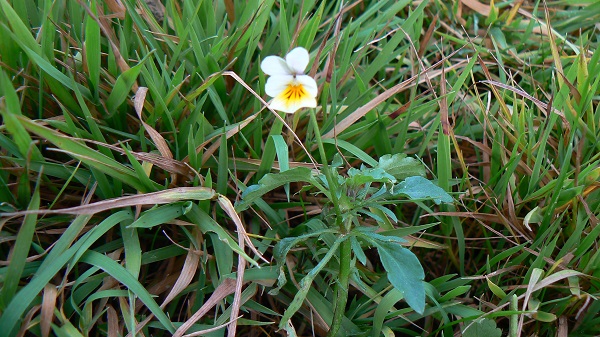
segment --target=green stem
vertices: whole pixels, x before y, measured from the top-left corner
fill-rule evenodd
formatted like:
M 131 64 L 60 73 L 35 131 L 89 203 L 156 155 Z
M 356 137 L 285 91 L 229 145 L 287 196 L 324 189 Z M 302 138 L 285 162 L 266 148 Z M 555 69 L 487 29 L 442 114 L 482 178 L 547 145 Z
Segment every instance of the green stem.
M 519 315 L 517 314 L 512 314 L 510 317 L 509 337 L 514 337 L 518 336 L 518 325 Z M 518 304 L 518 298 L 516 294 L 514 294 L 511 299 L 510 310 L 515 312 L 519 311 Z
M 349 279 L 352 259 L 351 242 L 348 238 L 342 242 L 340 246 L 340 268 L 335 291 L 335 304 L 334 315 L 330 329 L 327 337 L 332 337 L 336 336 L 342 324 L 342 321 L 344 317 L 348 297 Z
M 325 152 L 316 116 L 315 110 L 311 108 L 310 113 L 310 121 L 312 125 L 321 158 L 321 161 L 328 185 L 329 193 L 333 206 L 336 216 L 336 224 L 340 229 L 341 233 L 345 234 L 347 231 L 342 222 L 342 218 L 338 199 L 336 194 L 336 190 L 337 184 L 333 178 L 332 173 L 328 165 L 328 159 Z
M 335 290 L 335 302 L 334 315 L 328 337 L 332 337 L 336 336 L 341 327 L 345 312 L 348 297 L 349 279 L 352 259 L 351 242 L 347 237 L 340 245 L 340 263 L 338 279 Z M 330 197 L 335 213 L 335 224 L 339 227 L 341 235 L 346 235 L 351 227 L 344 224 L 336 192 L 337 184 L 328 165 L 328 159 L 326 156 L 315 112 L 312 108 L 310 111 L 310 119 L 315 135 L 316 140 L 319 150 L 323 167 L 328 184 Z

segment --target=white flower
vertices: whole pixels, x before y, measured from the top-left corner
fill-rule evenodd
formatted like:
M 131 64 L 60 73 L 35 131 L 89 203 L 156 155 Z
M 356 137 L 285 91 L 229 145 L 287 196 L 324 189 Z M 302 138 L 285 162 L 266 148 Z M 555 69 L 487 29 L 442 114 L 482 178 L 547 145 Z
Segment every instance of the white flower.
M 316 97 L 318 92 L 318 88 L 315 80 L 311 77 L 303 74 L 309 62 L 309 54 L 307 50 L 301 47 L 297 47 L 289 52 L 284 59 L 277 56 L 269 56 L 264 59 L 261 64 L 261 68 L 265 74 L 270 76 L 267 80 L 265 87 L 266 94 L 274 99 L 269 104 L 272 109 L 282 111 L 286 113 L 294 113 L 299 109 L 305 107 L 317 107 Z

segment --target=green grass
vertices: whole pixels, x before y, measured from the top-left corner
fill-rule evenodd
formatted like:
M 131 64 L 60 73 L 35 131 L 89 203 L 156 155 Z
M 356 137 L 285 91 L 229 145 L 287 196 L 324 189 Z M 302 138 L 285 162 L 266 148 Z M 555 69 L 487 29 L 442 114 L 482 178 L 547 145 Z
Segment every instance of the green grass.
M 600 253 L 598 249 L 600 233 L 600 4 L 595 1 L 498 1 L 478 7 L 479 1 L 175 1 L 91 0 L 0 0 L 0 307 L 0 329 L 6 336 L 172 336 L 212 329 L 206 336 L 266 336 L 295 331 L 298 336 L 326 336 L 333 321 L 338 336 L 532 336 L 596 336 L 600 330 Z M 284 116 L 264 108 L 266 77 L 259 64 L 268 55 L 284 55 L 296 45 L 310 50 L 309 74 L 319 83 L 318 108 Z M 358 193 L 368 200 L 379 188 L 392 186 L 390 177 L 368 169 L 381 166 L 382 157 L 401 154 L 418 159 L 427 169 L 427 178 L 452 195 L 454 202 L 441 204 L 409 194 L 388 194 L 359 207 L 351 200 Z M 386 268 L 405 273 L 425 291 L 426 301 L 422 313 L 413 296 L 387 276 Z M 409 256 L 416 256 L 423 268 L 426 283 L 420 283 L 418 269 Z M 386 165 L 383 173 L 400 172 Z M 360 178 L 350 178 L 364 165 Z

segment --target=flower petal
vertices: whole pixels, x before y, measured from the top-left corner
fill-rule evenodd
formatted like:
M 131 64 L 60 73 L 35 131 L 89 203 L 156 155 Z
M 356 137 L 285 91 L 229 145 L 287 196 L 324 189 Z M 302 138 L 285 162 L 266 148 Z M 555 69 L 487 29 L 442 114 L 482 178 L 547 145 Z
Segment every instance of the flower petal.
M 275 97 L 287 89 L 290 84 L 294 83 L 294 79 L 293 75 L 276 75 L 274 76 L 270 76 L 267 80 L 265 87 L 265 91 L 267 95 L 271 97 Z
M 294 72 L 288 66 L 287 62 L 283 58 L 276 56 L 267 56 L 261 63 L 261 68 L 264 73 L 270 76 L 285 75 L 290 75 Z
M 318 87 L 316 81 L 311 77 L 307 75 L 297 75 L 296 78 L 297 83 L 302 84 L 307 91 L 310 96 L 316 97 L 318 93 Z
M 307 97 L 301 100 L 292 102 L 287 102 L 287 101 L 276 96 L 268 105 L 274 110 L 280 111 L 291 114 L 304 107 L 315 108 L 317 104 L 315 97 Z
M 309 53 L 305 48 L 301 47 L 297 47 L 289 52 L 286 56 L 286 61 L 289 68 L 296 74 L 303 74 L 309 62 Z
M 315 96 L 310 94 L 305 86 L 298 82 L 292 82 L 278 95 L 270 102 L 270 108 L 288 113 L 294 113 L 299 109 L 305 107 L 317 107 L 317 102 Z

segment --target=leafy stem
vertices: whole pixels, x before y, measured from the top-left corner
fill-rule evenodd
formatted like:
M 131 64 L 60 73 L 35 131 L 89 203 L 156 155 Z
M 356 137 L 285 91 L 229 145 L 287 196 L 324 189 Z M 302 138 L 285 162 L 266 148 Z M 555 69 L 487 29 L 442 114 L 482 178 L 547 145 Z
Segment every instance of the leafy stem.
M 333 158 L 333 165 L 327 159 L 314 109 L 310 111 L 310 123 L 314 131 L 322 163 L 321 173 L 318 177 L 310 168 L 298 167 L 277 173 L 268 173 L 255 185 L 249 186 L 242 195 L 242 200 L 235 206 L 238 212 L 248 208 L 265 194 L 290 182 L 302 182 L 311 185 L 324 194 L 332 211 L 321 213 L 321 219 L 312 219 L 314 227 L 306 225 L 314 230 L 307 234 L 282 239 L 274 248 L 274 255 L 281 267 L 291 248 L 305 241 L 321 240 L 329 245 L 327 252 L 301 281 L 299 289 L 278 325 L 294 336 L 295 331 L 290 321 L 292 316 L 300 309 L 316 276 L 334 256 L 339 256 L 338 265 L 331 264 L 338 272 L 334 288 L 333 315 L 328 336 L 335 337 L 342 331 L 349 291 L 349 278 L 356 259 L 365 266 L 367 258 L 363 251 L 363 245 L 376 248 L 389 281 L 415 312 L 423 314 L 426 306 L 423 268 L 417 256 L 400 244 L 406 240 L 390 234 L 378 234 L 377 229 L 394 229 L 392 222 L 399 221 L 394 212 L 385 206 L 400 198 L 412 200 L 432 200 L 437 204 L 454 201 L 452 197 L 441 188 L 425 178 L 425 170 L 420 162 L 403 154 L 383 155 L 372 167 L 349 168 L 345 177 L 336 172 L 341 158 Z M 379 226 L 362 226 L 357 219 L 364 216 L 374 219 Z M 283 273 L 278 280 L 277 291 L 286 284 L 286 279 Z M 326 237 L 334 233 L 338 237 L 332 245 Z M 374 327 L 373 334 L 378 336 L 381 326 Z
M 334 210 L 336 216 L 335 221 L 336 225 L 340 228 L 341 233 L 345 234 L 347 231 L 342 222 L 342 216 L 341 211 L 339 205 L 339 200 L 336 193 L 336 189 L 337 185 L 332 175 L 332 173 L 329 167 L 320 132 L 318 123 L 316 118 L 316 114 L 314 109 L 310 109 L 310 121 L 312 125 L 315 135 L 316 140 L 321 158 L 323 169 L 328 185 L 328 190 Z
M 351 244 L 350 240 L 344 240 L 340 246 L 340 264 L 338 282 L 336 283 L 335 298 L 335 304 L 334 315 L 328 336 L 335 336 L 339 330 L 344 316 L 348 295 L 349 278 L 351 266 Z M 316 116 L 315 109 L 310 109 L 310 120 L 314 131 L 322 162 L 324 172 L 328 184 L 331 201 L 333 205 L 335 214 L 335 224 L 340 230 L 341 235 L 346 235 L 351 227 L 344 224 L 339 204 L 339 200 L 336 193 L 336 182 L 333 177 L 328 165 L 328 160 L 326 156 Z
M 351 244 L 351 240 L 348 238 L 342 242 L 340 246 L 340 265 L 338 279 L 335 291 L 335 303 L 334 316 L 332 322 L 331 327 L 327 336 L 332 337 L 336 336 L 341 326 L 344 317 L 348 296 L 349 279 L 351 268 L 352 257 Z

